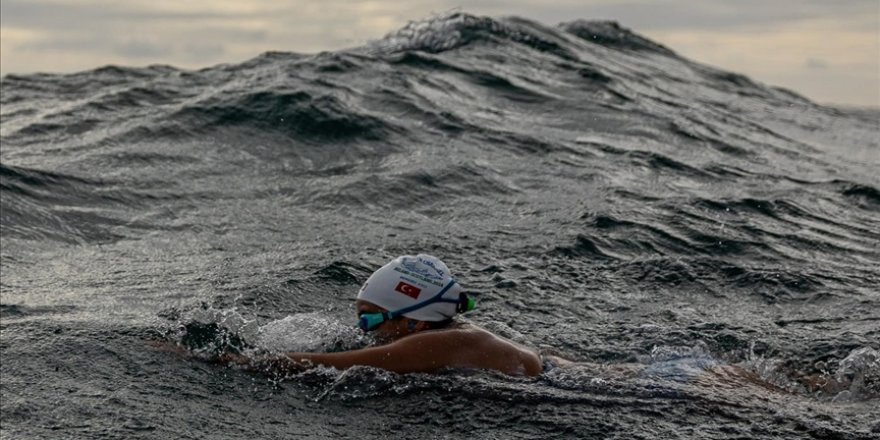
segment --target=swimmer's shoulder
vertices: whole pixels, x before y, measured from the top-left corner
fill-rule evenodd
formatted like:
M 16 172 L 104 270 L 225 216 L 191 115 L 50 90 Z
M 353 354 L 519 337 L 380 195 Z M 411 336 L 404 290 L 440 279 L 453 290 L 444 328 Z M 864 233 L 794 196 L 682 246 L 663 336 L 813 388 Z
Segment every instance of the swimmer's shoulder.
M 541 373 L 542 369 L 540 356 L 532 349 L 518 344 L 471 323 L 457 321 L 444 328 L 422 332 L 414 336 L 418 336 L 429 345 L 437 347 L 443 347 L 451 353 L 455 353 L 456 360 L 477 368 L 495 369 L 508 374 L 533 376 Z
M 418 339 L 428 341 L 450 341 L 456 344 L 461 344 L 465 347 L 473 346 L 475 344 L 490 342 L 495 335 L 480 327 L 470 323 L 455 321 L 443 328 L 427 330 L 411 335 L 406 338 Z
M 468 322 L 454 321 L 447 326 L 443 328 L 424 331 L 418 334 L 434 338 L 439 338 L 453 340 L 463 343 L 467 343 L 467 346 L 472 346 L 486 344 L 490 345 L 502 341 L 510 343 L 510 341 L 491 332 L 477 325 Z

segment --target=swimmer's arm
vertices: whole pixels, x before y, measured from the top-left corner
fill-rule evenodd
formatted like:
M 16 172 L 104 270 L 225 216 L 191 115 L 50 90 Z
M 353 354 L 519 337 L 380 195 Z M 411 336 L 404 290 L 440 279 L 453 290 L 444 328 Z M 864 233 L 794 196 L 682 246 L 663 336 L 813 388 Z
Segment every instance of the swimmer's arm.
M 460 363 L 450 355 L 452 347 L 444 347 L 445 343 L 441 338 L 426 338 L 422 335 L 413 335 L 404 339 L 385 345 L 343 352 L 325 353 L 287 353 L 285 357 L 289 360 L 288 364 L 296 369 L 316 365 L 330 366 L 339 369 L 346 369 L 358 365 L 375 367 L 402 374 L 409 373 L 433 373 L 445 368 L 461 367 Z
M 518 348 L 508 341 L 484 338 L 473 332 L 444 332 L 427 332 L 408 336 L 390 344 L 351 351 L 330 353 L 305 353 L 293 352 L 280 356 L 265 357 L 251 360 L 238 354 L 220 361 L 239 364 L 248 369 L 285 374 L 299 372 L 320 365 L 342 369 L 346 369 L 358 365 L 375 367 L 402 374 L 409 373 L 432 373 L 449 368 L 470 368 L 496 370 L 511 375 L 535 376 L 541 373 L 540 358 L 531 351 Z
M 398 342 L 382 346 L 344 352 L 328 353 L 315 353 L 293 352 L 283 355 L 261 356 L 251 357 L 241 354 L 227 352 L 211 358 L 203 359 L 210 362 L 234 366 L 247 370 L 266 373 L 271 372 L 281 374 L 298 373 L 322 365 L 341 369 L 345 369 L 358 365 L 372 366 L 400 373 L 423 372 L 434 372 L 444 368 L 457 366 L 452 360 L 439 357 L 427 358 L 420 350 L 432 352 L 431 343 L 423 344 L 402 343 Z M 156 349 L 176 353 L 183 356 L 195 356 L 180 345 L 163 341 L 154 341 L 148 344 Z

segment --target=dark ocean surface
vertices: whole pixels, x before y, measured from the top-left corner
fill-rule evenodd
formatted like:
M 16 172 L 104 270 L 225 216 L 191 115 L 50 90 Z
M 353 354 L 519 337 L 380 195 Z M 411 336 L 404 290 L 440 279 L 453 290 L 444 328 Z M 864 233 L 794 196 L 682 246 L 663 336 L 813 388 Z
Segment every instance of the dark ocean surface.
M 310 55 L 273 51 L 246 62 L 190 71 L 167 66 L 111 66 L 73 74 L 8 75 L 2 78 L 0 200 L 2 227 L 2 341 L 2 438 L 186 438 L 667 439 L 877 439 L 880 430 L 880 110 L 828 108 L 788 91 L 694 62 L 611 22 L 577 21 L 550 26 L 519 18 L 493 19 L 453 12 L 418 22 L 360 48 Z M 514 378 L 478 371 L 399 375 L 372 368 L 320 369 L 281 379 L 156 350 L 150 340 L 189 341 L 218 326 L 262 350 L 337 350 L 370 344 L 355 328 L 353 300 L 361 283 L 377 268 L 399 254 L 431 253 L 445 261 L 467 290 L 477 291 L 478 309 L 462 317 L 521 343 L 582 362 L 573 368 L 556 368 L 536 378 Z

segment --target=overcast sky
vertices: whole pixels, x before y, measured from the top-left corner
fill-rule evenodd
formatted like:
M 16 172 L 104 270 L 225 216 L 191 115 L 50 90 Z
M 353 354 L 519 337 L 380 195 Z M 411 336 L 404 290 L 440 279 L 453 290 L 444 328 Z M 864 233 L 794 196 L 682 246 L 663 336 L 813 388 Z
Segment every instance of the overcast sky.
M 576 19 L 613 19 L 691 59 L 747 75 L 760 82 L 790 88 L 818 102 L 880 107 L 880 0 L 587 0 L 441 1 L 245 0 L 0 0 L 0 73 L 71 72 L 110 64 L 137 66 L 159 63 L 194 69 L 224 62 L 240 62 L 270 50 L 310 53 L 360 45 L 418 19 L 459 7 L 466 13 L 494 16 L 516 15 L 551 25 Z

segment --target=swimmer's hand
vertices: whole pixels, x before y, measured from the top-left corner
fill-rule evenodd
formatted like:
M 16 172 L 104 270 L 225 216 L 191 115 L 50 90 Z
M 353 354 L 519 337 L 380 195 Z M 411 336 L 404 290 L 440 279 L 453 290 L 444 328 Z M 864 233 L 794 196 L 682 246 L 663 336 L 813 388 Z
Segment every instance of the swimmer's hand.
M 164 340 L 148 340 L 146 345 L 156 351 L 171 353 L 184 358 L 194 358 L 209 362 L 234 365 L 246 365 L 251 363 L 251 359 L 246 356 L 234 352 L 226 351 L 214 356 L 208 355 L 192 351 L 185 346 L 175 342 Z
M 192 357 L 193 353 L 181 345 L 177 343 L 165 340 L 148 340 L 146 344 L 149 347 L 157 351 L 166 352 L 176 354 L 182 357 Z
M 164 340 L 149 340 L 146 345 L 151 348 L 157 351 L 171 353 L 184 358 L 191 358 L 200 359 L 205 361 L 225 364 L 244 365 L 248 364 L 252 361 L 248 357 L 234 352 L 227 351 L 214 356 L 208 354 L 195 352 L 189 349 L 185 346 L 175 342 Z
M 252 357 L 233 351 L 224 351 L 216 355 L 208 355 L 191 351 L 185 346 L 175 342 L 164 340 L 149 340 L 145 345 L 157 351 L 171 353 L 186 358 L 199 359 L 206 362 L 238 367 L 245 370 L 279 374 L 290 374 L 303 372 L 315 366 L 310 360 L 305 358 L 308 354 L 302 356 L 278 355 L 265 355 Z
M 252 358 L 241 354 L 229 352 L 225 352 L 209 360 L 212 362 L 229 366 L 235 366 L 245 370 L 284 375 L 298 373 L 300 373 L 315 366 L 310 361 L 303 359 L 298 360 L 286 355 L 265 355 Z
M 246 356 L 237 353 L 229 352 L 223 352 L 213 359 L 214 362 L 223 364 L 245 366 L 252 364 L 252 360 Z

